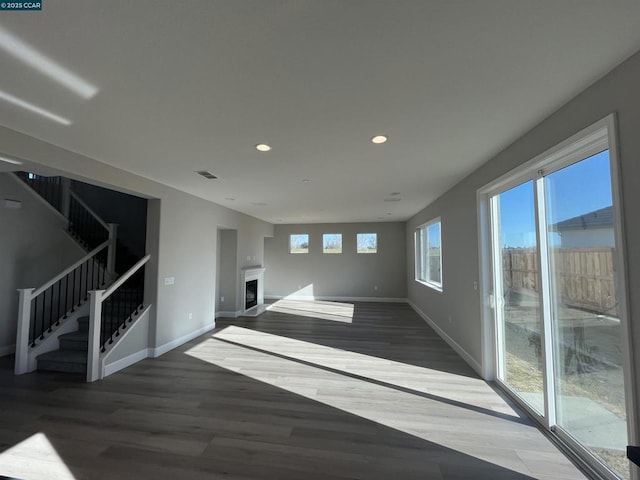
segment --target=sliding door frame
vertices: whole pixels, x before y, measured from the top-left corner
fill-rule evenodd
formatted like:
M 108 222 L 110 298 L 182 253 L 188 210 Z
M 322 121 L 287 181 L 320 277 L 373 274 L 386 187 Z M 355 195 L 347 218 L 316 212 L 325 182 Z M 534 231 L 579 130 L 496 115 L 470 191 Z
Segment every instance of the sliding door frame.
M 485 380 L 494 381 L 528 413 L 565 451 L 585 468 L 600 477 L 613 479 L 618 478 L 600 463 L 588 450 L 576 442 L 560 428 L 556 426 L 553 341 L 549 321 L 543 320 L 541 336 L 544 359 L 544 416 L 542 417 L 519 398 L 511 388 L 500 380 L 498 350 L 501 340 L 498 324 L 493 268 L 501 268 L 494 246 L 496 233 L 492 228 L 492 218 L 496 218 L 496 207 L 492 197 L 528 181 L 533 181 L 536 210 L 536 235 L 538 251 L 538 266 L 541 278 L 550 279 L 547 236 L 540 228 L 546 217 L 546 205 L 543 182 L 545 176 L 608 149 L 612 186 L 612 196 L 615 219 L 615 240 L 617 271 L 617 292 L 620 304 L 621 339 L 628 445 L 638 444 L 639 435 L 636 414 L 636 405 L 630 323 L 627 290 L 627 253 L 624 234 L 622 197 L 620 189 L 620 166 L 616 133 L 616 117 L 611 114 L 486 185 L 477 191 L 480 283 L 482 322 L 482 372 Z M 551 318 L 551 294 L 549 281 L 541 281 L 540 307 L 545 319 Z M 632 480 L 640 480 L 636 468 L 632 468 L 631 476 Z

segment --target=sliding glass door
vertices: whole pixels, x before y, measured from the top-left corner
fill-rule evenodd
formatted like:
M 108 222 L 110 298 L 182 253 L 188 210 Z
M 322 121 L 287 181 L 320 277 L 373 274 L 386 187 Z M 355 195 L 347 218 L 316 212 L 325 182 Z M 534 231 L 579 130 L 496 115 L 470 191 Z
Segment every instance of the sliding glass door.
M 491 302 L 495 328 L 496 380 L 564 443 L 605 477 L 630 479 L 625 450 L 628 443 L 624 367 L 627 363 L 624 277 L 619 270 L 621 264 L 613 174 L 609 148 L 609 130 L 604 128 L 587 138 L 539 160 L 538 165 L 486 190 L 486 200 L 489 213 L 492 275 Z
M 544 414 L 543 377 L 541 350 L 542 316 L 540 308 L 538 258 L 534 189 L 534 181 L 528 181 L 492 197 L 492 212 L 494 229 L 495 289 L 494 297 L 498 339 L 498 377 L 539 415 Z
M 546 208 L 546 233 L 548 237 L 554 358 L 556 425 L 623 476 L 628 473 L 625 451 L 627 443 L 627 434 L 618 286 L 616 280 L 615 219 L 611 184 L 609 152 L 605 151 L 556 171 L 544 177 Z

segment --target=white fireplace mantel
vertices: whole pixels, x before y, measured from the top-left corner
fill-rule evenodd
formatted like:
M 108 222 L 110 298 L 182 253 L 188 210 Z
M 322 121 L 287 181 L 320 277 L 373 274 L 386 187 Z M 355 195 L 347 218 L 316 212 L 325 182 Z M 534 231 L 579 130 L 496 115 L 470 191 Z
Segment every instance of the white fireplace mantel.
M 242 300 L 242 315 L 247 316 L 257 316 L 264 312 L 266 309 L 264 305 L 264 273 L 266 269 L 260 266 L 255 266 L 251 267 L 246 267 L 241 269 L 240 296 Z M 246 308 L 246 283 L 254 280 L 258 280 L 257 291 L 257 305 L 249 309 Z

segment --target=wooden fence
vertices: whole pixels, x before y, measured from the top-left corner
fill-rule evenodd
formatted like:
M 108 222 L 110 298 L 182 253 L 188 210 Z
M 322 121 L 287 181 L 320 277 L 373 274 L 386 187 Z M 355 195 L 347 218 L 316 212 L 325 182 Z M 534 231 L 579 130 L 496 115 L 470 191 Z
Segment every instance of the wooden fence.
M 566 306 L 618 317 L 618 304 L 615 294 L 615 272 L 613 248 L 605 247 L 595 248 L 551 248 L 553 282 L 555 283 L 554 289 L 560 293 L 560 301 Z M 539 279 L 537 251 L 533 249 L 503 249 L 503 277 L 506 290 L 523 294 L 539 294 Z

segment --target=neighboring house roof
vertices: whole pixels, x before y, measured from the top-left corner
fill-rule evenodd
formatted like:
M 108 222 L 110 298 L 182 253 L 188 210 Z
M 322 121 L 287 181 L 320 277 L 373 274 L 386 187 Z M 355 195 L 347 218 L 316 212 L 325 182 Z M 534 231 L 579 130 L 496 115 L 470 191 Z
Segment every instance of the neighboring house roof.
M 551 226 L 552 231 L 580 230 L 613 227 L 613 207 L 610 206 L 565 220 L 552 225 Z

